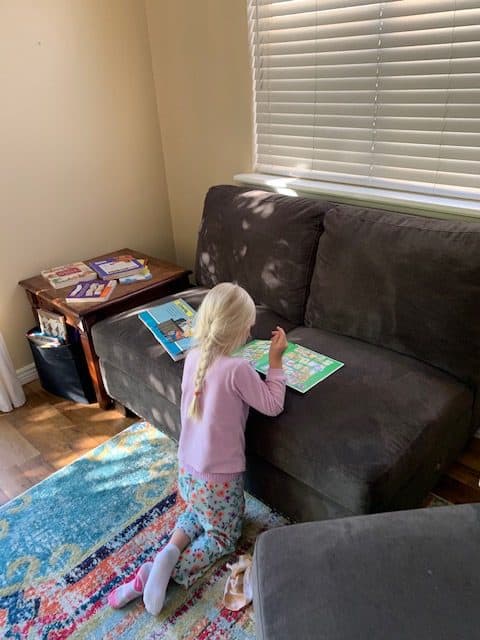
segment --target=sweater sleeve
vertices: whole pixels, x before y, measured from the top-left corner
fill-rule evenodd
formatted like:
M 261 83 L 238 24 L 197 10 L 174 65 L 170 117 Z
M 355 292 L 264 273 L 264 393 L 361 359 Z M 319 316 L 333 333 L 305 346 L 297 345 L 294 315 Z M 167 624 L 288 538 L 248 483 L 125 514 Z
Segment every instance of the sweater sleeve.
M 247 361 L 241 361 L 238 366 L 233 370 L 232 383 L 234 391 L 240 396 L 243 401 L 251 407 L 264 414 L 270 416 L 275 416 L 279 414 L 283 411 L 284 405 L 286 380 L 285 375 L 282 369 L 274 369 L 270 368 L 267 373 L 265 381 L 263 381 L 259 375 Z

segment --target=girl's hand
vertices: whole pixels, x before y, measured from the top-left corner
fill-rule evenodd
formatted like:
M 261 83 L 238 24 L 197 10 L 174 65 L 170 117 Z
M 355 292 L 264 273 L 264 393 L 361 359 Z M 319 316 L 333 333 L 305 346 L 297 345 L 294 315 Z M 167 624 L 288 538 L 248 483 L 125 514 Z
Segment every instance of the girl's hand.
M 282 368 L 282 356 L 288 345 L 287 339 L 284 331 L 281 327 L 277 326 L 275 330 L 272 331 L 272 335 L 270 348 L 269 353 L 269 361 L 270 367 L 275 368 Z

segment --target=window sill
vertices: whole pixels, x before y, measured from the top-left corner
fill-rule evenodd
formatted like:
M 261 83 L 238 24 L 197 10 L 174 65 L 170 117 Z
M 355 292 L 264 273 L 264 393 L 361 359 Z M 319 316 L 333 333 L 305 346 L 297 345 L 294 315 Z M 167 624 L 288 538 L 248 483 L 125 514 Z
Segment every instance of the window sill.
M 305 195 L 320 197 L 325 197 L 334 201 L 357 205 L 361 204 L 377 208 L 393 209 L 397 211 L 426 216 L 450 219 L 464 219 L 480 221 L 480 203 L 469 200 L 430 196 L 390 190 L 347 185 L 271 175 L 258 173 L 244 173 L 233 176 L 235 181 L 244 185 L 258 186 L 268 190 L 292 196 Z

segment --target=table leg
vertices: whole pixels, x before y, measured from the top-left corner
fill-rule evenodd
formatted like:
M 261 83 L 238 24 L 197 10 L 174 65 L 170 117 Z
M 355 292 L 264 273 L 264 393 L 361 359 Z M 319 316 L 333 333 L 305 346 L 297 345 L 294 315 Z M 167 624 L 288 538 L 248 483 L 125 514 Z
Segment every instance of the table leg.
M 37 325 L 39 321 L 38 317 L 37 310 L 40 306 L 40 305 L 36 296 L 30 292 L 26 290 L 27 297 L 31 307 L 32 313 L 34 317 L 35 323 Z
M 101 409 L 108 409 L 112 407 L 112 400 L 105 390 L 99 364 L 99 360 L 95 352 L 90 332 L 89 330 L 79 330 L 82 347 L 86 358 L 89 371 L 92 381 L 97 400 Z

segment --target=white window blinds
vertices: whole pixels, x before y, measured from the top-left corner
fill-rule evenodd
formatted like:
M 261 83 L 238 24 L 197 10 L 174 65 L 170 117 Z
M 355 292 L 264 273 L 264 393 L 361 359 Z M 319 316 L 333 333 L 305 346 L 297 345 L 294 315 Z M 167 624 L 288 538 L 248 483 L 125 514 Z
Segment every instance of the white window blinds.
M 248 0 L 254 70 L 256 146 L 256 172 L 475 200 L 480 200 L 480 0 L 393 0 L 381 2 L 366 0 Z

